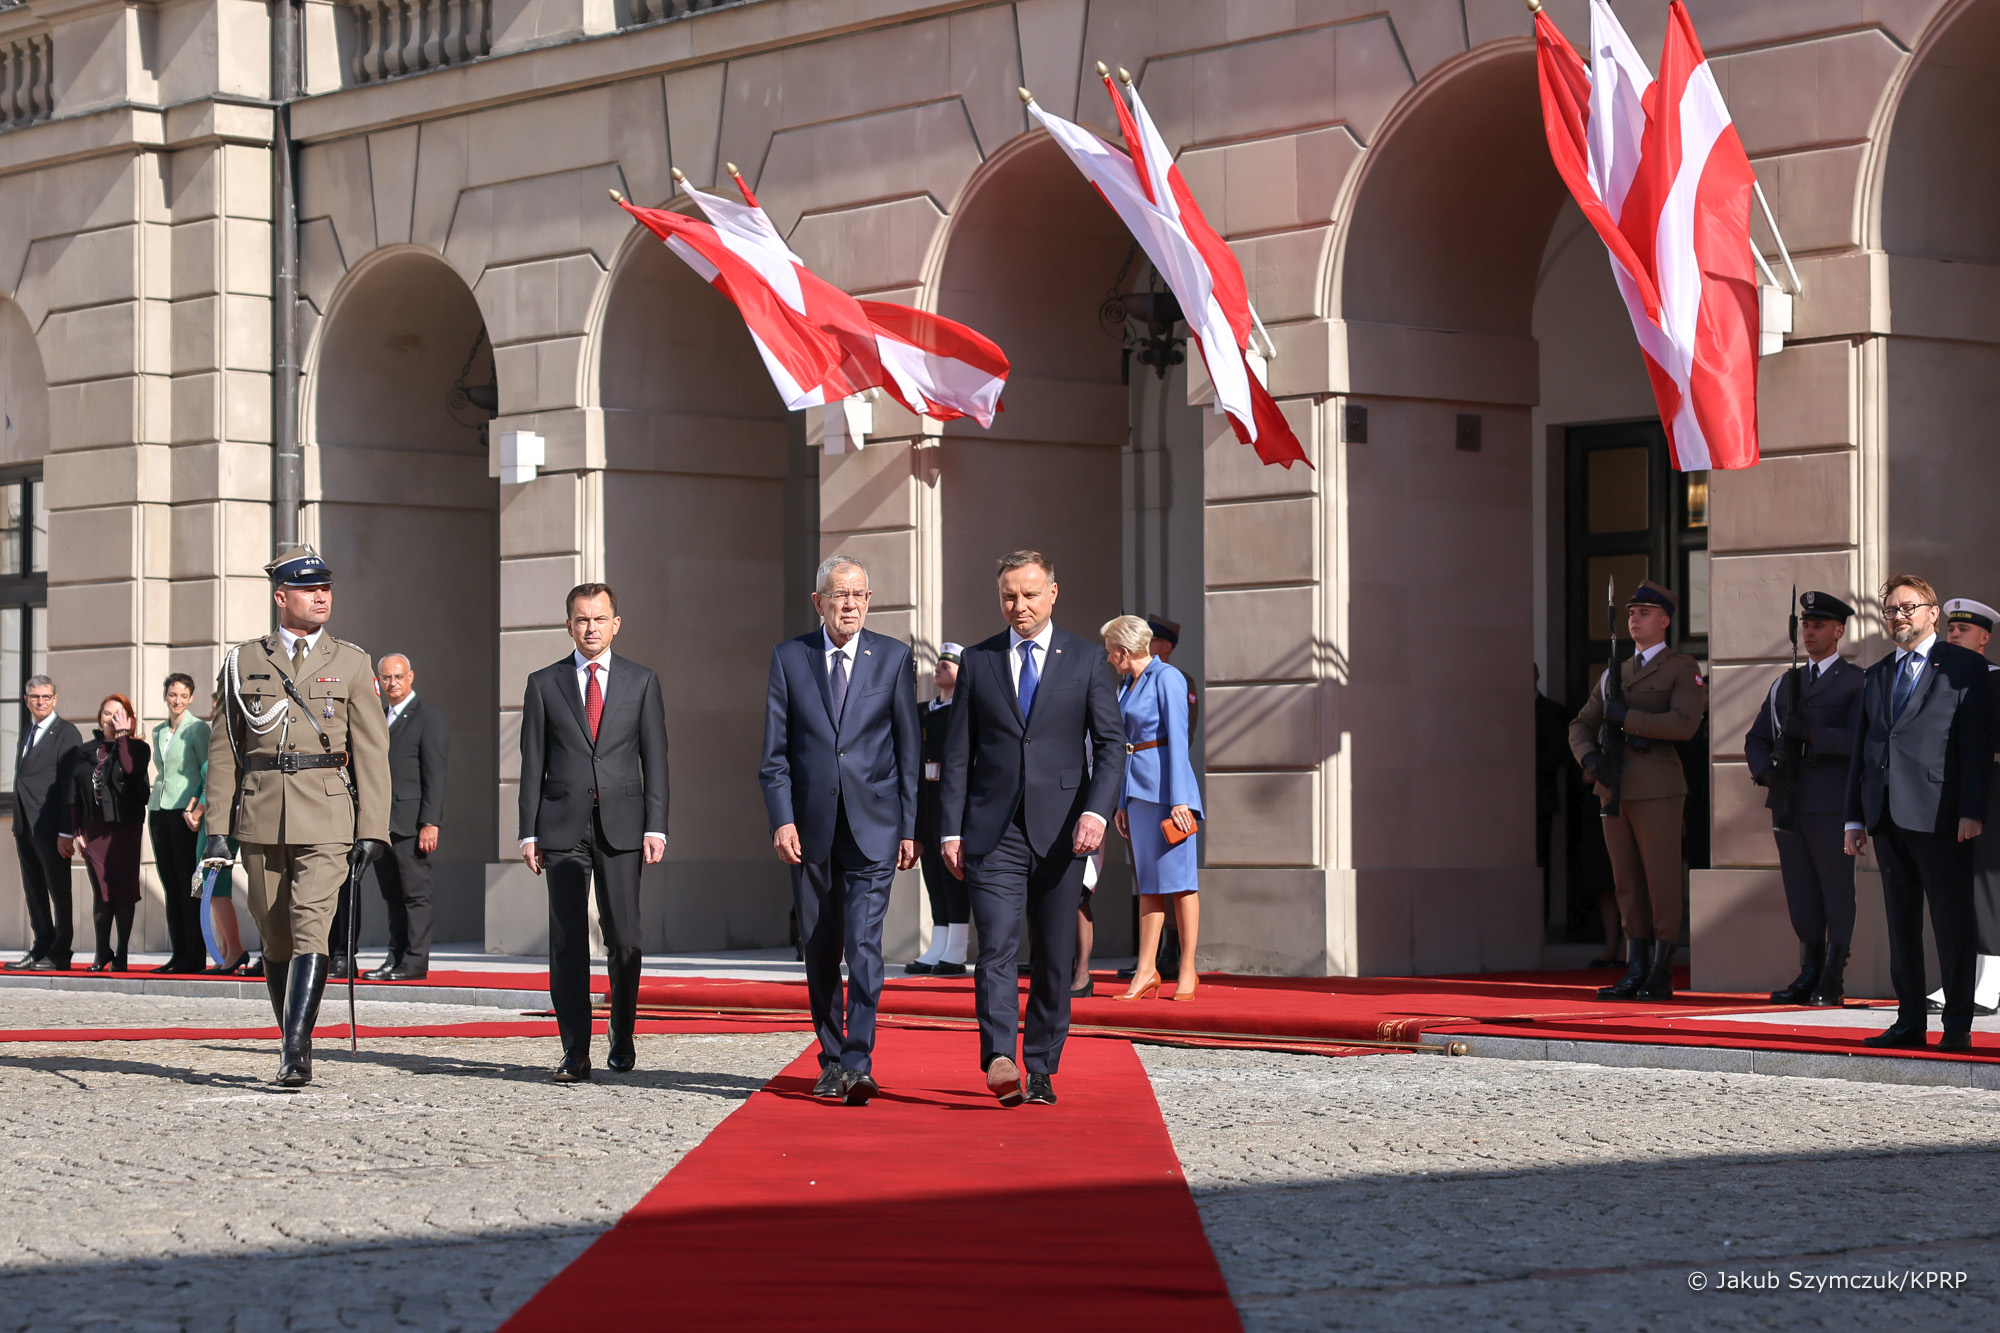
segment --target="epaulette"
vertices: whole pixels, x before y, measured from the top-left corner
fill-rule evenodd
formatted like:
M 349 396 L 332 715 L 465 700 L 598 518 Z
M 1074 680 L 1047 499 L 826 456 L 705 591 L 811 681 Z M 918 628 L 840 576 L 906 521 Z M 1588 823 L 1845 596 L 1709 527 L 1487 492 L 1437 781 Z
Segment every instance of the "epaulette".
M 354 650 L 359 653 L 365 658 L 369 657 L 368 651 L 359 645 L 347 640 L 337 638 L 333 639 L 335 643 Z

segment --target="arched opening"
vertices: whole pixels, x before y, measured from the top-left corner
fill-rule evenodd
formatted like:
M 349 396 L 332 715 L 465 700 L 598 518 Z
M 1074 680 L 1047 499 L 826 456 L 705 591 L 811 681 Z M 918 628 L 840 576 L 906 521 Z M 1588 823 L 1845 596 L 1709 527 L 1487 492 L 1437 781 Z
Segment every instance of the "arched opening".
M 1564 762 L 1543 785 L 1534 780 L 1538 715 L 1545 745 L 1567 748 L 1550 723 L 1573 714 L 1607 660 L 1602 585 L 1608 574 L 1624 589 L 1649 576 L 1683 595 L 1682 631 L 1705 624 L 1705 564 L 1679 498 L 1685 480 L 1668 473 L 1653 399 L 1601 245 L 1573 207 L 1547 155 L 1530 44 L 1490 45 L 1431 77 L 1391 118 L 1362 168 L 1335 277 L 1347 342 L 1345 549 L 1351 593 L 1339 722 L 1356 776 L 1350 798 L 1359 966 L 1364 973 L 1493 970 L 1567 959 L 1603 942 L 1599 899 L 1610 883 L 1593 805 Z M 1598 493 L 1618 480 L 1624 509 L 1591 523 L 1592 468 Z M 1685 756 L 1691 785 L 1706 779 L 1706 753 Z M 1558 710 L 1528 700 L 1531 673 Z M 1706 830 L 1705 806 L 1691 796 L 1688 823 Z M 1705 658 L 1705 639 L 1687 636 L 1678 645 Z
M 0 791 L 12 792 L 15 761 L 27 713 L 21 699 L 25 679 L 46 667 L 47 505 L 41 482 L 41 466 L 49 446 L 49 397 L 44 366 L 36 336 L 23 311 L 11 300 L 0 298 Z M 10 910 L 20 914 L 20 894 L 9 897 Z M 4 874 L 18 877 L 18 869 L 9 862 Z
M 1091 640 L 1102 623 L 1123 612 L 1164 616 L 1183 627 L 1172 661 L 1198 685 L 1203 681 L 1203 411 L 1189 406 L 1186 364 L 1158 373 L 1128 349 L 1128 324 L 1114 298 L 1154 286 L 1149 263 L 1116 215 L 1047 136 L 1036 134 L 1005 147 L 972 184 L 955 211 L 937 277 L 937 309 L 994 337 L 1013 362 L 1003 411 L 989 432 L 959 421 L 944 430 L 941 465 L 943 635 L 970 644 L 1003 630 L 994 590 L 994 560 L 1011 548 L 1037 548 L 1052 557 L 1061 587 L 1057 622 Z M 1097 896 L 1098 953 L 1132 950 L 1128 869 L 1115 841 Z M 1200 731 L 1191 747 L 1200 770 Z
M 417 696 L 443 712 L 450 722 L 450 763 L 434 881 L 435 939 L 442 944 L 483 938 L 484 866 L 496 845 L 498 573 L 497 482 L 488 475 L 485 423 L 491 416 L 494 365 L 480 309 L 457 273 L 434 254 L 412 248 L 383 254 L 352 273 L 333 301 L 317 356 L 307 408 L 318 495 L 308 527 L 339 579 L 332 630 L 373 654 L 405 653 L 415 668 Z M 387 942 L 380 903 L 363 911 L 363 944 Z
M 2000 455 L 1991 444 L 2000 411 L 2000 207 L 2000 2 L 1974 0 L 1933 31 L 1906 83 L 1887 140 L 1879 197 L 1879 244 L 1887 252 L 1893 323 L 1883 341 L 1888 568 L 1915 570 L 1934 582 L 1944 597 L 1966 596 L 1990 603 L 2000 596 L 2000 526 L 1992 523 L 1990 498 L 2000 480 Z
M 789 872 L 770 853 L 766 813 L 751 769 L 760 744 L 772 644 L 815 623 L 809 596 L 817 552 L 818 474 L 800 416 L 786 411 L 739 315 L 729 302 L 650 235 L 638 232 L 617 264 L 602 324 L 598 390 L 604 420 L 603 541 L 605 577 L 622 593 L 620 650 L 661 673 L 674 779 L 667 861 L 645 879 L 645 947 L 681 950 L 776 946 L 788 939 Z

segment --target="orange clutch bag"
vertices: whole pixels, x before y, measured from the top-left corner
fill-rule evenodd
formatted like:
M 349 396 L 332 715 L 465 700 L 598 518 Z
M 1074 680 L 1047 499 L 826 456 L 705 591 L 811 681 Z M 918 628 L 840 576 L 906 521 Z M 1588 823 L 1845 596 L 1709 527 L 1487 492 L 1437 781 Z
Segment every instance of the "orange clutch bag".
M 1168 847 L 1177 846 L 1200 830 L 1199 820 L 1194 821 L 1194 828 L 1186 831 L 1179 828 L 1173 819 L 1170 817 L 1162 821 L 1161 827 Z

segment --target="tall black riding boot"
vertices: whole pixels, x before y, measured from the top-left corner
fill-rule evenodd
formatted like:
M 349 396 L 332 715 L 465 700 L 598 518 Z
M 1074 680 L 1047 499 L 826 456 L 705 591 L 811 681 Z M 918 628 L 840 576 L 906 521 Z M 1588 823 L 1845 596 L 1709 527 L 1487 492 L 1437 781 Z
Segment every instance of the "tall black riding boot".
M 283 1030 L 285 1015 L 286 981 L 286 970 L 275 965 L 266 969 L 264 976 L 276 1024 Z
M 329 957 L 322 954 L 305 954 L 294 957 L 289 963 L 283 1031 L 283 1052 L 277 1084 L 289 1087 L 303 1086 L 311 1082 L 311 1039 L 329 970 Z
M 1644 979 L 1634 998 L 1645 1000 L 1673 999 L 1672 973 L 1671 969 L 1676 946 L 1676 941 L 1654 940 L 1651 944 L 1651 952 Z
M 1806 1004 L 1818 1007 L 1842 1007 L 1844 1003 L 1844 968 L 1850 956 L 1850 946 L 1835 945 L 1828 948 L 1824 967 Z
M 1801 971 L 1798 977 L 1785 988 L 1769 993 L 1771 1003 L 1789 1005 L 1805 1005 L 1814 993 L 1827 960 L 1827 946 L 1820 942 L 1800 942 Z
M 1644 980 L 1652 941 L 1648 939 L 1628 938 L 1628 970 L 1622 978 L 1611 986 L 1599 988 L 1596 995 L 1600 999 L 1630 999 L 1635 996 Z

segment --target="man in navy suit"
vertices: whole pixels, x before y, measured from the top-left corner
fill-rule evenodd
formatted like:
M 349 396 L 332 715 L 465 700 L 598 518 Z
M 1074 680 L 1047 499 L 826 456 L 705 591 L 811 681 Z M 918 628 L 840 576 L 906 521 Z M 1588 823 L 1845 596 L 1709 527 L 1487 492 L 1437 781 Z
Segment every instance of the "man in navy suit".
M 668 748 L 660 683 L 654 671 L 610 650 L 621 624 L 612 587 L 588 582 L 572 589 L 566 600 L 566 627 L 576 645 L 570 654 L 528 676 L 520 732 L 519 834 L 524 862 L 537 875 L 547 870 L 550 911 L 550 992 L 564 1052 L 552 1075 L 559 1084 L 589 1080 L 591 1020 L 588 903 L 594 885 L 608 958 L 608 1068 L 620 1073 L 634 1069 L 636 1009 L 642 962 L 639 895 L 642 866 L 660 863 L 665 851 L 668 802 Z
M 1973 900 L 1973 841 L 1982 834 L 1987 782 L 1993 752 L 1989 737 L 1987 669 L 1982 656 L 1940 639 L 1938 597 L 1930 584 L 1912 575 L 1893 575 L 1882 587 L 1883 613 L 1896 650 L 1867 670 L 1847 781 L 1845 847 L 1858 857 L 1872 833 L 1877 841 L 1898 1017 L 1891 1027 L 1863 1043 L 1875 1047 L 1923 1047 L 1927 1038 L 1922 911 L 1929 904 L 1945 998 L 1940 1051 L 1969 1051 L 1977 936 Z
M 866 568 L 851 556 L 833 555 L 820 565 L 812 599 L 823 626 L 775 646 L 772 656 L 760 778 L 777 853 L 791 867 L 795 907 L 822 1070 L 813 1094 L 862 1106 L 880 1089 L 872 1073 L 872 1052 L 883 972 L 881 933 L 894 873 L 914 866 L 920 853 L 915 838 L 921 745 L 911 648 L 863 627 L 872 593 Z M 840 967 L 844 953 L 848 968 L 844 1010 Z
M 1100 643 L 1059 630 L 1051 622 L 1059 591 L 1052 563 L 1037 551 L 1015 551 L 998 562 L 998 593 L 1010 629 L 964 651 L 942 766 L 940 839 L 947 869 L 967 879 L 980 944 L 975 983 L 981 1038 L 981 1065 L 990 1088 L 1004 1105 L 1056 1102 L 1053 1085 L 1069 1023 L 1071 973 L 1086 860 L 1099 847 L 1122 786 L 1126 748 L 1116 686 Z M 1017 964 L 1024 907 L 1034 960 L 1020 1057 L 1027 1070 L 1025 1089 L 1016 1062 Z

